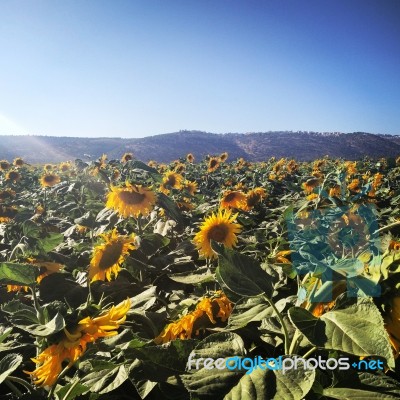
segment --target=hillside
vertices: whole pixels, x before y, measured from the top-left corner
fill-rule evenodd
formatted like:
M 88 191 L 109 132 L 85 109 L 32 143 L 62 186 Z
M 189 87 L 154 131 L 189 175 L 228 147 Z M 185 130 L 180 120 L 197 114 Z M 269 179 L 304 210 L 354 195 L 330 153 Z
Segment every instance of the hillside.
M 299 160 L 310 160 L 326 155 L 333 157 L 342 157 L 348 159 L 359 159 L 366 155 L 372 157 L 396 157 L 400 155 L 400 136 L 378 135 L 360 132 L 352 133 L 280 132 L 216 134 L 198 131 L 182 131 L 137 139 L 109 138 L 86 138 L 35 136 L 0 136 L 0 159 L 12 159 L 19 156 L 32 163 L 57 162 L 79 158 L 85 159 L 98 157 L 105 153 L 111 158 L 120 158 L 123 153 L 132 152 L 136 158 L 146 161 L 152 159 L 162 162 L 168 162 L 192 152 L 198 160 L 209 154 L 219 154 L 225 151 L 229 153 L 231 160 L 242 157 L 250 161 L 261 161 L 272 156 L 295 158 Z

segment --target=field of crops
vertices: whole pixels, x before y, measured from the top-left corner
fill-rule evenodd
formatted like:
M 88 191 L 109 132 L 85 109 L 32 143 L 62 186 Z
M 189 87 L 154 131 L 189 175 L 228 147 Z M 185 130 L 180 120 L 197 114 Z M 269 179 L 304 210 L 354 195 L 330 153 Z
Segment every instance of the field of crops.
M 0 399 L 195 399 L 400 399 L 400 368 L 398 362 L 400 343 L 400 159 L 349 161 L 325 158 L 309 162 L 273 158 L 260 163 L 233 160 L 225 153 L 197 160 L 190 154 L 168 165 L 139 161 L 127 153 L 119 160 L 109 160 L 105 154 L 98 160 L 32 166 L 20 159 L 0 163 Z

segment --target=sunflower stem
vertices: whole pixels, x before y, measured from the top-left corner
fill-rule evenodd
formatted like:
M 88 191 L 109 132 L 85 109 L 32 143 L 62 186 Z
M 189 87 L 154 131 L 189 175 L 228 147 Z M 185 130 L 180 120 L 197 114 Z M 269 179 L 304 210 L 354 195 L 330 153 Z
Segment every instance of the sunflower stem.
M 30 384 L 23 379 L 18 377 L 15 377 L 10 375 L 5 379 L 19 384 L 24 387 L 30 392 L 34 392 L 35 390 Z
M 287 355 L 291 354 L 289 352 L 289 334 L 285 323 L 282 315 L 276 307 L 275 303 L 267 296 L 263 294 L 264 299 L 268 302 L 273 309 L 279 320 L 283 330 L 284 336 L 284 342 L 285 354 Z
M 19 398 L 23 396 L 23 394 L 10 380 L 6 379 L 4 381 L 6 384 L 17 397 Z

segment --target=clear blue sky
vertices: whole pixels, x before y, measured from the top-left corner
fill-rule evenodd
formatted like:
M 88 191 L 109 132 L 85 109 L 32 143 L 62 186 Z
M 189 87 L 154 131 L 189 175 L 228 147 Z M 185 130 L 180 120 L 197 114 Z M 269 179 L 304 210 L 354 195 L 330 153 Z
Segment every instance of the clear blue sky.
M 0 134 L 21 133 L 67 136 L 101 136 L 140 137 L 186 129 L 194 129 L 220 133 L 278 130 L 353 131 L 400 134 L 400 0 L 117 0 L 0 0 Z

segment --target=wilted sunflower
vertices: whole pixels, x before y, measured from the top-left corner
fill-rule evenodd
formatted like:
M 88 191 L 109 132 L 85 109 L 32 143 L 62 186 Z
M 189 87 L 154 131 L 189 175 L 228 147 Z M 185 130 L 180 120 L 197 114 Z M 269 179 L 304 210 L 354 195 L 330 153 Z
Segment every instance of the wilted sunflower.
M 20 180 L 21 176 L 18 171 L 12 170 L 6 174 L 6 181 L 9 181 L 16 182 Z
M 134 242 L 136 237 L 133 234 L 129 237 L 118 234 L 115 228 L 111 232 L 100 235 L 105 243 L 97 245 L 94 249 L 93 256 L 90 263 L 89 272 L 89 277 L 90 281 L 103 280 L 111 281 L 112 274 L 115 278 L 121 269 L 121 265 L 124 261 L 130 250 L 134 250 L 135 248 Z
M 310 193 L 320 184 L 320 180 L 317 178 L 311 178 L 302 184 L 302 188 L 308 193 Z
M 199 335 L 201 330 L 216 324 L 218 318 L 221 322 L 225 322 L 229 317 L 232 311 L 232 304 L 230 301 L 222 291 L 218 291 L 211 297 L 203 297 L 199 303 L 196 306 L 195 310 L 181 317 L 178 321 L 168 324 L 159 335 L 154 340 L 156 344 L 166 343 L 172 340 L 179 339 L 190 339 L 194 333 L 194 335 Z
M 340 197 L 341 195 L 341 186 L 337 184 L 333 187 L 329 189 L 329 196 L 332 197 Z
M 1 160 L 0 163 L 0 169 L 4 171 L 8 170 L 9 169 L 11 165 L 10 164 L 7 160 Z
M 14 166 L 20 167 L 25 164 L 24 163 L 24 162 L 22 158 L 18 157 L 19 158 L 15 158 L 13 162 Z
M 187 154 L 186 158 L 187 162 L 192 163 L 194 162 L 195 158 L 192 153 L 188 153 L 190 154 Z M 400 157 L 399 158 L 400 160 Z
M 229 209 L 234 208 L 241 209 L 239 208 L 245 207 L 244 206 L 246 202 L 246 196 L 242 191 L 238 190 L 229 190 L 224 192 L 222 198 L 220 202 L 220 207 L 223 209 Z
M 228 153 L 227 152 L 223 152 L 220 156 L 219 158 L 220 162 L 224 162 L 226 161 L 228 157 Z
M 51 173 L 47 173 L 40 178 L 40 182 L 43 187 L 51 187 L 59 183 L 60 182 L 60 178 L 58 175 Z
M 201 255 L 207 258 L 216 258 L 217 256 L 211 247 L 211 240 L 224 244 L 226 247 L 231 248 L 235 246 L 238 240 L 236 234 L 241 231 L 241 225 L 233 222 L 236 218 L 237 214 L 232 215 L 230 210 L 219 210 L 218 214 L 213 213 L 211 216 L 207 217 L 200 227 L 200 231 L 194 236 L 194 243 L 198 249 Z
M 212 157 L 209 159 L 207 172 L 213 172 L 220 166 L 220 162 L 218 158 L 214 157 Z
M 121 161 L 123 163 L 125 163 L 129 161 L 133 160 L 133 154 L 131 153 L 126 153 L 122 156 Z
M 0 222 L 9 222 L 16 216 L 18 211 L 17 210 L 15 207 L 9 207 L 0 205 Z
M 107 198 L 106 207 L 113 209 L 125 218 L 132 216 L 138 217 L 140 215 L 146 216 L 151 212 L 154 206 L 156 199 L 155 193 L 149 188 L 144 187 L 141 185 L 133 185 L 126 181 L 126 187 L 117 187 L 111 186 L 111 190 L 108 194 Z

